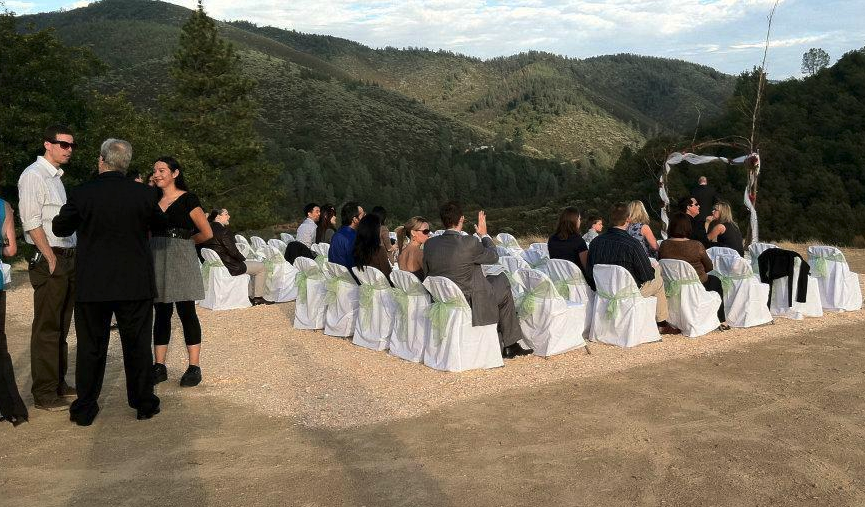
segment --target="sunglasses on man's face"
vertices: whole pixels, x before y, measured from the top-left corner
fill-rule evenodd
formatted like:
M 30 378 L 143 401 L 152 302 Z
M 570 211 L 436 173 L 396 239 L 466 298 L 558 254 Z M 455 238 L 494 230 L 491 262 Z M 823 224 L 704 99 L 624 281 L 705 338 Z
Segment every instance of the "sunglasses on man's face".
M 64 141 L 56 140 L 50 140 L 49 143 L 58 145 L 61 149 L 66 150 L 73 149 L 77 147 L 77 146 L 74 142 L 72 143 Z

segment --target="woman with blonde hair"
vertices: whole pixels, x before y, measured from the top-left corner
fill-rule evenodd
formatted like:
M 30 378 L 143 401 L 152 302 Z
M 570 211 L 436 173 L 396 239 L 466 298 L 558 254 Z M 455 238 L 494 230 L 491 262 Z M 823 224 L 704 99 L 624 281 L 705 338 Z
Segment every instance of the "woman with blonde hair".
M 423 271 L 423 256 L 422 245 L 430 238 L 430 224 L 424 217 L 418 216 L 414 216 L 408 220 L 405 224 L 397 229 L 398 264 L 401 270 L 408 271 L 417 276 L 422 282 L 426 275 Z
M 733 220 L 732 215 L 731 207 L 729 203 L 724 201 L 719 201 L 712 207 L 712 212 L 707 218 L 707 237 L 712 246 L 726 247 L 736 250 L 740 256 L 744 255 L 743 239 L 740 230 Z
M 651 229 L 648 224 L 650 220 L 646 209 L 643 203 L 637 199 L 628 203 L 629 223 L 628 232 L 630 236 L 638 240 L 649 257 L 654 257 L 657 255 L 658 245 L 655 237 Z

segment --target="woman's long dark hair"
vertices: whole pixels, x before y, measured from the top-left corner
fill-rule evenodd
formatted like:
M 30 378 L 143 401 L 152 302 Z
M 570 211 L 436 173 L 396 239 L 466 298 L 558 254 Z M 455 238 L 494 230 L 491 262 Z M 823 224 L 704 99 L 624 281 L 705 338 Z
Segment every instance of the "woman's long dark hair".
M 164 162 L 172 172 L 179 171 L 178 175 L 173 182 L 178 189 L 189 192 L 189 189 L 184 178 L 182 169 L 178 161 L 174 158 L 170 156 L 159 157 L 155 162 Z M 163 192 L 159 189 L 160 194 Z
M 318 243 L 324 241 L 325 237 L 325 233 L 327 229 L 335 230 L 335 226 L 331 222 L 336 213 L 334 205 L 326 204 L 320 207 L 321 212 L 317 225 L 315 237 L 315 242 Z
M 381 246 L 381 239 L 380 232 L 381 222 L 378 216 L 371 214 L 367 214 L 361 220 L 358 226 L 354 247 L 353 255 L 356 266 L 362 269 L 369 264 L 373 257 Z
M 579 235 L 579 228 L 578 224 L 580 217 L 580 210 L 574 207 L 566 207 L 560 214 L 554 235 L 558 237 L 561 240 L 565 240 L 574 235 Z

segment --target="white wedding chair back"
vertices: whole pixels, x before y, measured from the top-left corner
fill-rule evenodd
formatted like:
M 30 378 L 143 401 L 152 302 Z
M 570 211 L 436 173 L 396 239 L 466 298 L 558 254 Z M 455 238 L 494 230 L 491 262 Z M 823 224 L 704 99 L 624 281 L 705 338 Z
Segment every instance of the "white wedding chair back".
M 523 252 L 523 248 L 519 244 L 515 237 L 508 233 L 499 233 L 495 238 L 500 244 L 511 252 L 511 255 L 518 255 Z
M 392 332 L 389 344 L 389 353 L 406 360 L 414 362 L 422 362 L 424 351 L 429 339 L 431 327 L 427 313 L 431 303 L 431 296 L 427 290 L 413 273 L 405 271 L 393 271 L 389 277 L 395 286 L 393 290 L 395 307 Z
M 522 252 L 521 256 L 532 269 L 536 269 L 547 273 L 547 264 L 550 259 L 543 251 L 535 249 L 535 250 L 530 249 Z
M 811 270 L 811 276 L 817 279 L 823 309 L 833 311 L 853 311 L 862 309 L 863 300 L 858 274 L 851 271 L 844 255 L 838 248 L 830 246 L 810 246 L 808 250 L 808 259 Z
M 734 251 L 734 255 L 722 255 L 713 260 L 715 270 L 710 273 L 719 278 L 722 284 L 724 296 L 725 313 L 728 326 L 740 328 L 745 328 L 765 324 L 772 321 L 772 316 L 768 308 L 769 290 L 769 284 L 760 283 L 759 278 L 755 277 L 749 263 Z
M 2 267 L 2 274 L 4 282 L 4 290 L 8 290 L 12 282 L 11 275 L 11 265 L 6 263 L 0 262 L 0 267 Z
M 250 244 L 248 240 L 243 236 L 239 234 L 237 234 L 234 236 L 236 244 L 237 243 L 241 243 L 250 246 Z
M 202 247 L 201 254 L 205 261 L 200 265 L 205 288 L 205 298 L 199 302 L 199 306 L 213 310 L 226 310 L 251 307 L 251 303 L 249 299 L 249 288 L 250 276 L 246 274 L 232 276 L 219 257 L 213 250 Z
M 748 250 L 750 255 L 751 265 L 752 270 L 755 274 L 759 273 L 758 259 L 760 254 L 769 249 L 778 248 L 775 244 L 756 242 L 750 245 Z
M 250 236 L 250 244 L 254 251 L 259 252 L 263 251 L 267 244 L 261 237 L 257 236 Z
M 296 241 L 293 235 L 292 235 L 288 233 L 280 233 L 280 238 L 286 245 L 291 242 Z
M 360 282 L 359 291 L 359 306 L 352 343 L 365 348 L 378 351 L 387 349 L 393 327 L 394 307 L 394 299 L 389 281 L 381 271 L 371 266 L 366 266 L 362 269 L 353 266 L 352 271 Z
M 769 305 L 770 312 L 773 316 L 786 318 L 794 320 L 801 320 L 805 317 L 822 317 L 823 313 L 819 287 L 817 279 L 809 276 L 807 282 L 807 289 L 805 302 L 798 302 L 798 281 L 802 260 L 797 257 L 794 261 L 792 291 L 792 296 L 790 296 L 789 277 L 782 277 L 771 281 L 771 297 Z M 752 260 L 752 265 L 756 262 Z
M 520 256 L 507 255 L 499 257 L 499 264 L 504 268 L 504 272 L 510 283 L 512 294 L 515 300 L 521 296 L 524 290 L 520 280 L 513 277 L 513 273 L 520 269 L 531 269 L 531 266 Z
M 585 304 L 570 302 L 560 295 L 547 275 L 537 270 L 520 269 L 513 274 L 526 289 L 516 306 L 521 328 L 528 346 L 533 349 L 535 355 L 546 357 L 566 352 L 586 345 L 583 336 L 587 308 Z
M 711 247 L 706 250 L 708 256 L 714 265 L 716 258 L 720 256 L 725 255 L 739 256 L 738 252 L 732 248 L 724 247 L 719 247 Z
M 432 235 L 430 236 L 438 236 L 444 233 L 446 231 L 444 230 L 436 230 L 430 234 Z
M 266 275 L 264 299 L 275 302 L 286 302 L 296 300 L 298 293 L 296 282 L 297 274 L 297 269 L 285 259 L 284 253 L 274 246 L 268 245 L 264 248 L 265 257 L 263 261 Z
M 593 267 L 593 274 L 596 286 L 596 290 L 590 335 L 591 340 L 623 347 L 631 347 L 646 343 L 658 341 L 661 339 L 655 320 L 655 313 L 657 301 L 655 297 L 643 297 L 630 273 L 621 266 L 598 264 Z
M 583 303 L 587 309 L 583 337 L 587 339 L 589 335 L 593 313 L 595 294 L 585 279 L 583 272 L 577 265 L 570 261 L 562 259 L 551 259 L 546 266 L 546 271 L 559 294 L 567 300 L 576 303 Z
M 297 272 L 295 282 L 298 291 L 295 309 L 294 327 L 298 329 L 313 330 L 323 329 L 325 324 L 326 308 L 326 282 L 320 266 L 314 260 L 304 257 L 297 257 L 293 264 Z
M 696 271 L 690 263 L 681 260 L 671 259 L 663 259 L 659 261 L 664 282 L 668 306 L 668 322 L 681 330 L 683 336 L 691 338 L 699 337 L 717 329 L 721 324 L 717 316 L 717 311 L 723 303 L 721 297 L 717 293 L 708 291 L 704 288 Z
M 424 352 L 424 364 L 435 369 L 456 372 L 474 369 L 500 367 L 504 365 L 495 324 L 483 326 L 472 326 L 472 312 L 462 292 L 454 282 L 444 277 L 430 276 L 423 283 L 433 298 L 433 302 L 428 310 L 431 328 L 430 338 Z
M 269 239 L 266 245 L 276 248 L 280 253 L 284 255 L 287 245 L 285 242 L 280 239 Z
M 514 255 L 512 251 L 505 247 L 500 245 L 495 246 L 497 254 L 501 257 L 506 256 L 512 256 Z
M 549 252 L 547 243 L 536 242 L 531 244 L 527 250 L 536 250 L 540 252 L 545 257 L 549 258 Z
M 330 244 L 326 243 L 314 243 L 310 249 L 317 255 L 323 256 L 327 259 L 329 251 Z
M 258 260 L 258 258 L 252 250 L 250 245 L 247 243 L 238 242 L 235 244 L 239 252 L 243 255 L 246 260 Z
M 354 333 L 359 305 L 359 286 L 346 267 L 327 261 L 321 262 L 327 289 L 324 334 L 339 337 L 348 337 Z

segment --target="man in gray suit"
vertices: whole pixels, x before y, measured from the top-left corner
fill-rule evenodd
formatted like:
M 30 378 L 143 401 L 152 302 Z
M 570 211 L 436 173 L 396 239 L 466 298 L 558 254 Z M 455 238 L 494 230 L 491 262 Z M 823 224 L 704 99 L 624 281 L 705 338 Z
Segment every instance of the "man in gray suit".
M 492 241 L 487 233 L 486 219 L 483 211 L 479 212 L 476 231 L 483 239 L 479 242 L 475 236 L 462 235 L 464 217 L 460 204 L 449 202 L 440 207 L 440 216 L 446 230 L 442 235 L 431 238 L 424 245 L 423 265 L 426 276 L 442 276 L 454 281 L 462 291 L 472 310 L 473 327 L 496 324 L 503 356 L 508 359 L 533 353 L 532 349 L 524 349 L 517 343 L 523 336 L 516 313 L 510 285 L 504 274 L 486 277 L 483 273 L 481 264 L 495 264 L 498 260 L 498 255 Z

